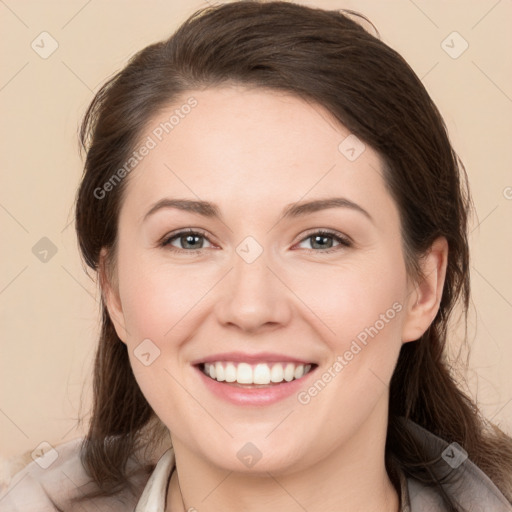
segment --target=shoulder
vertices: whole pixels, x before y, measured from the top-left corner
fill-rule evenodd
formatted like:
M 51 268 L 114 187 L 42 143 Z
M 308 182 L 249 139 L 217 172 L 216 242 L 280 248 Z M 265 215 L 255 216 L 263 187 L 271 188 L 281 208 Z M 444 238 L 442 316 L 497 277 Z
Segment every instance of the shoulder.
M 440 512 L 446 510 L 442 500 L 441 491 L 465 510 L 470 510 L 474 512 L 512 512 L 512 505 L 491 480 L 476 464 L 469 459 L 464 449 L 456 443 L 450 444 L 412 421 L 408 420 L 405 426 L 426 450 L 432 460 L 437 459 L 438 461 L 432 469 L 438 478 L 445 479 L 441 489 L 430 487 L 413 478 L 407 478 L 408 496 L 411 512 L 420 512 L 427 511 Z
M 112 497 L 88 499 L 80 501 L 76 499 L 96 490 L 96 486 L 87 474 L 81 462 L 80 455 L 82 440 L 76 439 L 51 449 L 40 457 L 32 461 L 12 477 L 7 487 L 0 496 L 0 512 L 53 512 L 57 511 L 68 512 L 101 510 L 107 512 L 117 512 L 134 509 L 138 498 L 127 492 L 121 492 Z M 142 488 L 145 482 L 141 482 Z

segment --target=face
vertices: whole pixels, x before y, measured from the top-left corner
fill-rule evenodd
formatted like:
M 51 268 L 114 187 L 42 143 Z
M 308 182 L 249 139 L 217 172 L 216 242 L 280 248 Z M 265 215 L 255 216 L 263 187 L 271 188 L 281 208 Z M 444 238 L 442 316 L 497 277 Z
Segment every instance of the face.
M 420 324 L 411 304 L 419 298 L 405 271 L 398 210 L 383 181 L 381 159 L 373 149 L 363 145 L 321 107 L 287 94 L 237 87 L 226 87 L 190 92 L 179 105 L 174 105 L 154 118 L 141 138 L 151 148 L 129 176 L 119 219 L 116 271 L 118 285 L 109 291 L 107 303 L 119 336 L 127 345 L 135 377 L 152 408 L 171 431 L 172 440 L 211 465 L 231 471 L 250 471 L 249 457 L 261 457 L 253 470 L 284 472 L 310 466 L 334 451 L 357 445 L 358 435 L 386 427 L 388 386 L 402 343 L 419 336 L 433 317 Z M 168 134 L 161 126 L 193 96 L 194 107 L 184 109 Z M 195 210 L 189 202 L 211 202 Z

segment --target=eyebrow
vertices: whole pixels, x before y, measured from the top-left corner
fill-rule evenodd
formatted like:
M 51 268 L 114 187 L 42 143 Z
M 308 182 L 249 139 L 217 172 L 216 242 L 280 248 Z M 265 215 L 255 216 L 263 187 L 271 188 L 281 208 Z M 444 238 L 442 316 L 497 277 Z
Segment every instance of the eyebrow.
M 288 218 L 295 218 L 326 209 L 343 207 L 350 209 L 361 213 L 372 222 L 374 222 L 373 218 L 366 210 L 356 203 L 348 199 L 340 197 L 333 197 L 331 198 L 321 199 L 298 203 L 293 203 L 286 205 L 281 214 L 280 220 Z M 156 212 L 162 209 L 173 208 L 197 214 L 207 218 L 214 218 L 221 219 L 220 210 L 216 204 L 210 202 L 199 200 L 177 199 L 164 198 L 155 203 L 144 216 L 143 221 Z

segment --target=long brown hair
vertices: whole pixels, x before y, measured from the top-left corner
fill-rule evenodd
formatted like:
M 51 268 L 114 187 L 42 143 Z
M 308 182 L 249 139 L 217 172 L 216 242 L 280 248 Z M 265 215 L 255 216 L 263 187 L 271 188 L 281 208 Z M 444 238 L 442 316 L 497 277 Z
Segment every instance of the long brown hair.
M 460 305 L 466 321 L 470 292 L 467 228 L 471 202 L 464 167 L 451 146 L 442 117 L 417 76 L 400 55 L 355 21 L 367 18 L 348 11 L 331 11 L 284 2 L 241 1 L 203 9 L 192 15 L 169 39 L 146 47 L 100 89 L 88 109 L 81 127 L 81 142 L 87 153 L 83 178 L 77 195 L 76 222 L 79 244 L 86 264 L 97 272 L 102 247 L 108 250 L 110 268 L 114 267 L 118 214 L 128 177 L 104 193 L 104 184 L 124 165 L 149 121 L 161 108 L 182 100 L 190 90 L 231 83 L 284 91 L 325 107 L 347 128 L 379 153 L 384 163 L 384 179 L 400 213 L 404 253 L 409 274 L 421 279 L 418 262 L 439 235 L 448 239 L 449 255 L 444 289 L 438 315 L 420 340 L 403 345 L 390 385 L 389 419 L 386 448 L 386 466 L 391 477 L 397 464 L 406 474 L 443 490 L 441 483 L 431 470 L 433 463 L 399 422 L 410 419 L 449 442 L 457 442 L 468 452 L 469 458 L 491 478 L 508 499 L 512 500 L 512 440 L 482 417 L 473 401 L 458 387 L 446 357 L 448 322 L 456 304 Z M 94 399 L 91 423 L 82 451 L 83 464 L 105 495 L 127 484 L 127 458 L 150 440 L 161 425 L 137 385 L 130 366 L 126 347 L 118 338 L 103 302 L 102 326 L 94 373 Z M 459 505 L 445 498 L 450 510 L 460 510 Z

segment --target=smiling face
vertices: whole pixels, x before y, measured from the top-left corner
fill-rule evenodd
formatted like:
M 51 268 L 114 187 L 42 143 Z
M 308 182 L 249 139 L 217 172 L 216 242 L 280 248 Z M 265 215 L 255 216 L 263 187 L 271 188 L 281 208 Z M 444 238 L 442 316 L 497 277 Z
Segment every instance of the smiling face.
M 152 408 L 170 430 L 174 443 L 215 467 L 235 471 L 250 471 L 243 456 L 262 454 L 253 471 L 296 471 L 349 448 L 361 454 L 369 435 L 385 436 L 389 382 L 403 341 L 417 340 L 437 312 L 439 289 L 432 285 L 424 294 L 407 278 L 401 240 L 399 212 L 383 180 L 381 159 L 370 147 L 354 146 L 349 131 L 332 120 L 326 110 L 288 94 L 238 87 L 225 87 L 190 92 L 198 104 L 158 141 L 155 129 L 172 116 L 176 104 L 154 118 L 140 140 L 150 137 L 157 143 L 129 175 L 120 213 L 116 265 L 117 286 L 105 286 L 107 305 L 119 336 L 127 345 L 135 377 Z

